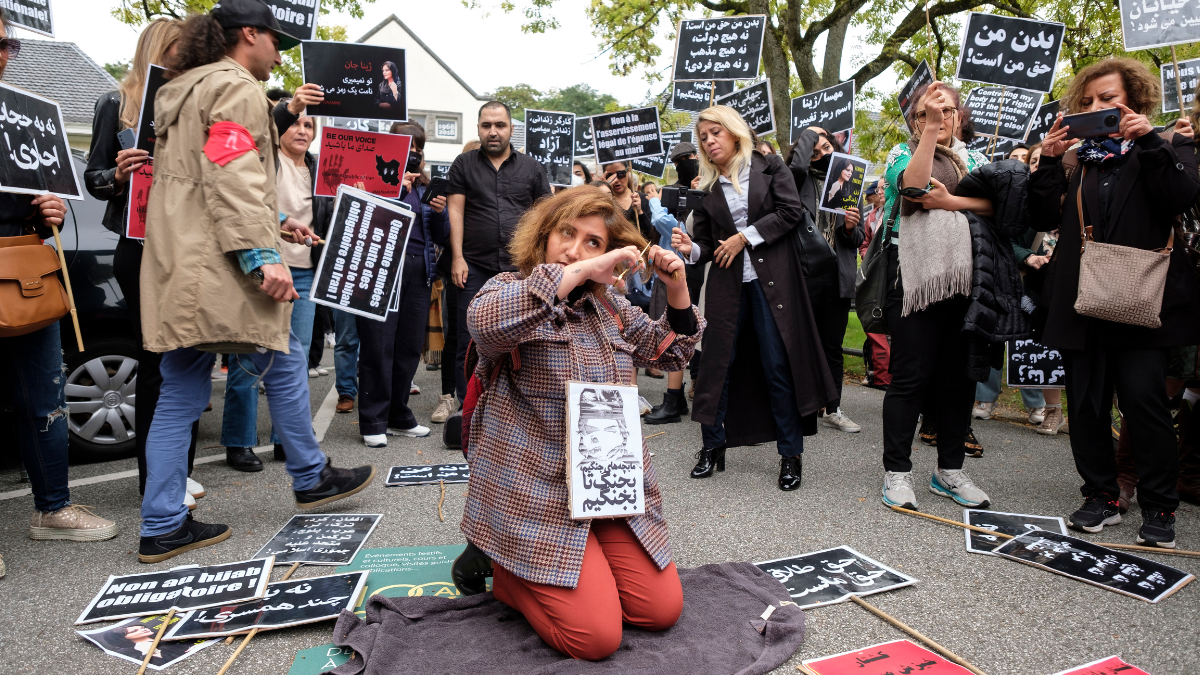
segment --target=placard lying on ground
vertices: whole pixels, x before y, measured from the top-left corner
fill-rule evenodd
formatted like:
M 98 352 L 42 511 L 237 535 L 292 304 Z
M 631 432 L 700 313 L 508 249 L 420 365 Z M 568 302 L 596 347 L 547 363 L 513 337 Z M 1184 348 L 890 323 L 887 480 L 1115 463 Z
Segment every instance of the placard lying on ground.
M 923 675 L 969 675 L 970 671 L 908 640 L 899 640 L 833 656 L 802 661 L 803 666 L 817 675 L 894 675 L 916 673 Z
M 643 450 L 637 387 L 583 382 L 567 382 L 568 439 L 567 476 L 572 519 L 620 517 L 645 513 Z
M 902 88 L 897 96 L 897 101 L 903 117 L 907 118 L 909 110 L 916 101 L 912 98 L 916 91 L 921 85 L 933 82 L 933 77 L 931 69 L 926 61 L 923 59 L 915 70 L 913 74 Z
M 1032 340 L 1014 340 L 1007 343 L 1007 386 L 1017 388 L 1025 387 L 1046 388 L 1065 388 L 1065 360 L 1059 351 L 1039 344 Z
M 525 148 L 526 154 L 541 163 L 546 170 L 549 183 L 554 186 L 570 187 L 573 168 L 573 143 L 575 115 L 570 113 L 525 109 Z
M 408 120 L 406 57 L 405 49 L 356 43 L 323 41 L 306 41 L 301 44 L 303 82 L 321 85 L 325 96 L 322 103 L 307 108 L 307 115 L 401 121 Z
M 379 593 L 386 597 L 407 597 L 428 596 L 452 598 L 461 597 L 454 584 L 451 571 L 453 562 L 465 549 L 465 545 L 437 547 L 405 547 L 362 550 L 351 565 L 338 568 L 338 572 L 357 571 L 371 571 L 365 598 Z M 366 612 L 361 608 L 355 613 L 361 616 Z
M 111 656 L 139 664 L 143 662 L 145 655 L 162 625 L 165 616 L 154 615 L 145 617 L 128 619 L 110 627 L 87 631 L 75 631 L 81 636 L 100 647 L 104 651 Z M 217 642 L 213 640 L 198 639 L 189 641 L 173 642 L 160 642 L 148 666 L 150 670 L 162 670 Z M 172 618 L 172 624 L 179 622 L 182 617 L 177 615 Z
M 338 189 L 334 213 L 326 239 L 328 243 L 322 250 L 309 299 L 317 303 L 380 321 L 385 320 L 390 298 L 399 292 L 399 282 L 404 261 L 402 253 L 406 248 L 415 216 L 405 204 L 389 202 L 364 192 L 342 185 Z
M 187 566 L 164 571 L 120 576 L 111 576 L 77 619 L 76 625 L 132 617 L 166 613 L 173 608 L 179 611 L 230 604 L 261 597 L 265 591 L 274 559 L 266 557 L 244 561 L 203 567 Z
M 811 126 L 815 126 L 830 132 L 854 128 L 854 112 L 855 82 L 851 80 L 828 88 L 793 98 L 790 105 L 791 119 L 791 143 L 795 140 L 803 130 Z
M 960 79 L 1031 90 L 1045 93 L 1050 91 L 1065 29 L 1065 24 L 971 12 L 964 31 L 956 76 Z
M 1200 41 L 1200 4 L 1177 0 L 1148 3 L 1143 0 L 1119 0 L 1119 9 L 1121 17 L 1124 49 L 1130 51 Z
M 1194 579 L 1192 574 L 1122 551 L 1110 549 L 1073 537 L 1043 531 L 1024 534 L 1006 542 L 994 550 L 995 554 L 1095 585 L 1152 603 L 1161 601 Z
M 1011 87 L 977 87 L 970 92 L 964 105 L 969 108 L 978 133 L 1020 141 L 1024 141 L 1040 106 L 1043 97 L 1042 93 Z
M 152 158 L 131 174 L 129 182 L 129 202 L 127 208 L 126 237 L 143 241 L 145 237 L 149 195 L 153 180 L 153 163 Z
M 1193 109 L 1198 81 L 1200 81 L 1200 58 L 1179 62 L 1180 75 L 1178 81 L 1182 86 L 1184 107 L 1189 110 Z M 1163 63 L 1160 72 L 1162 88 L 1162 112 L 1177 112 L 1179 108 L 1179 98 L 1177 92 L 1177 80 L 1173 63 Z
M 401 192 L 401 184 L 411 145 L 411 136 L 342 129 L 324 128 L 321 133 L 321 142 L 318 160 L 317 179 L 313 181 L 315 196 L 334 197 L 340 185 L 354 186 L 361 181 L 368 193 L 389 199 L 399 199 Z
M 261 549 L 259 556 L 275 555 L 275 565 L 298 563 L 317 565 L 344 565 L 350 562 L 382 518 L 382 514 L 325 514 L 321 515 L 294 515 Z
M 320 10 L 320 0 L 266 0 L 266 4 L 272 9 L 284 33 L 301 40 L 315 40 L 317 36 L 317 28 Z
M 770 574 L 787 588 L 789 594 L 802 609 L 844 602 L 852 595 L 865 596 L 915 584 L 917 580 L 860 553 L 848 546 L 842 546 L 797 556 L 755 563 L 757 567 Z
M 757 78 L 765 29 L 765 17 L 759 14 L 707 19 L 681 20 L 677 30 L 677 40 L 672 81 L 752 79 Z
M 675 145 L 681 142 L 692 142 L 692 131 L 683 131 L 661 132 L 662 141 L 666 149 L 663 155 L 657 158 L 638 158 L 630 161 L 630 166 L 637 171 L 661 179 L 664 174 L 671 152 Z
M 835 152 L 831 156 L 828 172 L 820 196 L 819 210 L 845 215 L 847 208 L 856 208 L 860 207 L 864 186 L 864 179 L 869 163 L 866 159 Z
M 51 38 L 55 38 L 50 0 L 5 0 L 0 5 L 4 8 L 6 21 L 32 32 L 47 36 Z
M 469 465 L 465 463 L 457 464 L 424 465 L 408 466 L 392 466 L 385 485 L 392 486 L 438 484 L 442 482 L 449 483 L 466 483 L 469 479 Z
M 577 117 L 575 121 L 574 142 L 574 148 L 573 152 L 575 157 L 593 156 L 595 153 L 592 134 L 591 121 L 589 117 Z
M 602 168 L 604 164 L 642 157 L 652 157 L 662 155 L 665 150 L 660 134 L 660 127 L 657 107 L 651 107 L 632 109 L 614 113 L 606 113 L 589 117 L 598 168 Z
M 734 87 L 734 80 L 716 80 L 714 81 L 685 81 L 673 83 L 672 91 L 671 108 L 675 110 L 691 112 L 699 112 L 710 106 L 715 98 L 732 92 Z
M 3 144 L 0 148 L 0 192 L 32 194 L 52 193 L 64 199 L 82 200 L 82 192 L 78 182 L 59 105 L 48 99 L 23 91 L 0 82 L 0 133 L 3 137 Z
M 737 111 L 756 134 L 761 136 L 774 132 L 776 128 L 773 113 L 772 97 L 769 78 L 760 82 L 715 99 L 714 105 L 726 105 Z
M 1053 675 L 1151 675 L 1147 672 L 1127 663 L 1116 655 L 1056 673 Z
M 167 83 L 166 68 L 151 64 L 148 68 L 145 78 L 145 83 L 138 124 L 136 148 L 143 150 L 153 155 L 156 139 L 156 133 L 154 127 L 155 97 L 159 89 Z
M 1027 532 L 1048 531 L 1063 535 L 1068 534 L 1062 517 L 1053 517 L 1018 514 L 980 510 L 964 509 L 964 523 L 1016 537 Z M 1006 540 L 999 537 L 964 529 L 967 552 L 993 555 L 992 551 Z
M 1053 125 L 1059 110 L 1059 101 L 1055 100 L 1043 104 L 1039 107 L 1029 131 L 1026 137 L 1027 144 L 1031 146 L 1038 143 L 1041 143 Z
M 353 658 L 355 651 L 350 647 L 340 647 L 328 642 L 329 644 L 298 651 L 295 656 L 287 675 L 319 675 L 335 669 Z
M 257 627 L 260 631 L 280 629 L 304 624 L 336 619 L 342 610 L 353 610 L 360 604 L 369 572 L 362 571 L 270 583 L 263 598 L 235 605 L 195 610 L 184 615 L 181 621 L 170 628 L 164 639 L 175 640 L 236 635 Z

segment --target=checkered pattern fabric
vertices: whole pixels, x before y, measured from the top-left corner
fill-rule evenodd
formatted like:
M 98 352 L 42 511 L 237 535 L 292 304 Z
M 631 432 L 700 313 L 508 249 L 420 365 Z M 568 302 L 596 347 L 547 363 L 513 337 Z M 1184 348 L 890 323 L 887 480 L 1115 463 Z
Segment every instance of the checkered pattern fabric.
M 501 369 L 495 383 L 483 394 L 471 422 L 470 482 L 461 528 L 467 538 L 507 571 L 534 583 L 573 588 L 577 585 L 590 522 L 571 519 L 566 474 L 566 389 L 568 380 L 631 385 L 636 368 L 652 367 L 670 371 L 684 369 L 701 339 L 705 322 L 693 306 L 699 330 L 693 336 L 676 336 L 664 316 L 656 321 L 609 290 L 601 301 L 589 292 L 575 302 L 558 301 L 556 294 L 565 269 L 557 265 L 540 265 L 526 279 L 515 273 L 501 273 L 483 287 L 468 309 L 467 324 L 480 353 L 479 373 L 490 373 L 495 366 Z M 661 570 L 671 562 L 670 542 L 653 465 L 643 442 L 646 514 L 628 518 L 629 526 Z M 506 355 L 518 348 L 517 368 Z M 615 316 L 598 303 L 606 302 L 617 311 Z

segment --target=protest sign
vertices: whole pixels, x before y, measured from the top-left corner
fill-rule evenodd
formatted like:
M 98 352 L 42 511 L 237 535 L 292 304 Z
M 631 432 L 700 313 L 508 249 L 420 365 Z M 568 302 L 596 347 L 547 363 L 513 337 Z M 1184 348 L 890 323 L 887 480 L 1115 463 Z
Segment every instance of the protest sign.
M 1063 518 L 1009 513 L 980 510 L 964 509 L 964 523 L 1011 536 L 1017 536 L 1027 532 L 1048 531 L 1060 534 L 1067 534 Z M 988 555 L 1005 540 L 999 537 L 964 529 L 967 551 Z
M 1041 345 L 1032 340 L 1014 340 L 1007 343 L 1007 386 L 1017 388 L 1025 387 L 1044 388 L 1065 388 L 1065 362 L 1061 352 Z
M 865 596 L 915 584 L 917 580 L 882 564 L 847 546 L 841 546 L 798 556 L 755 563 L 755 565 L 782 583 L 799 606 L 803 609 L 848 601 L 851 596 Z
M 692 142 L 692 131 L 661 132 L 661 137 L 666 150 L 661 158 L 644 158 L 631 160 L 630 164 L 633 169 L 647 175 L 661 179 L 664 175 L 666 166 L 670 161 L 670 154 L 675 145 L 681 142 Z
M 699 112 L 708 107 L 713 99 L 713 81 L 685 81 L 673 83 L 670 107 L 675 110 L 691 112 Z
M 129 200 L 126 216 L 126 237 L 138 240 L 144 240 L 145 236 L 149 195 L 153 180 L 153 160 L 147 162 L 131 174 L 129 181 Z
M 964 30 L 956 76 L 960 79 L 1031 90 L 1045 93 L 1050 91 L 1065 29 L 1065 24 L 971 12 Z
M 898 640 L 876 645 L 864 649 L 821 658 L 804 660 L 802 666 L 815 675 L 895 675 L 899 673 L 920 673 L 924 675 L 970 675 L 970 671 L 908 640 Z
M 1147 672 L 1127 663 L 1117 656 L 1113 656 L 1056 673 L 1053 675 L 1151 675 Z
M 140 110 L 137 134 L 136 148 L 148 152 L 153 156 L 156 138 L 154 127 L 154 107 L 155 97 L 158 91 L 167 81 L 165 68 L 153 64 L 148 67 Z
M 204 567 L 194 566 L 156 572 L 119 576 L 110 576 L 102 588 L 83 611 L 75 623 L 80 624 L 165 613 L 171 609 L 179 611 L 234 603 L 261 597 L 265 591 L 274 559 L 270 557 Z
M 399 293 L 399 282 L 408 240 L 415 215 L 405 204 L 389 202 L 359 190 L 342 185 L 338 190 L 334 213 L 317 268 L 309 299 L 317 303 L 380 321 L 385 320 L 392 296 Z
M 864 179 L 869 163 L 866 159 L 835 152 L 831 154 L 828 171 L 822 189 L 819 207 L 820 211 L 826 211 L 844 215 L 847 208 L 856 208 L 860 207 L 864 184 Z
M 77 177 L 59 105 L 50 100 L 0 82 L 0 132 L 3 136 L 4 145 L 0 147 L 0 192 L 31 194 L 53 193 L 63 199 L 82 200 L 82 192 Z
M 445 483 L 466 483 L 469 479 L 469 466 L 465 463 L 459 464 L 449 464 L 402 466 L 395 466 L 391 467 L 385 484 L 389 486 L 418 485 Z
M 1173 63 L 1163 63 L 1160 70 L 1162 89 L 1162 109 L 1163 113 L 1179 111 L 1179 97 L 1178 92 L 1181 87 L 1183 94 L 1183 104 L 1188 111 L 1192 110 L 1196 94 L 1197 85 L 1200 80 L 1200 58 L 1179 62 L 1179 76 L 1177 80 Z
M 737 111 L 743 118 L 752 130 L 760 137 L 775 131 L 776 127 L 773 112 L 772 98 L 769 78 L 757 83 L 715 99 L 713 105 L 726 105 Z
M 1141 50 L 1200 41 L 1200 4 L 1177 0 L 1148 3 L 1143 0 L 1119 0 L 1118 5 L 1122 23 L 1123 45 L 1126 51 Z
M 1000 139 L 996 140 L 993 136 L 987 135 L 977 135 L 967 146 L 969 149 L 974 150 L 983 154 L 991 161 L 997 161 L 1006 158 L 1008 153 L 1012 151 L 1019 142 L 1009 139 Z M 988 152 L 990 148 L 991 152 L 989 156 Z
M 815 126 L 830 132 L 854 128 L 854 112 L 855 82 L 851 80 L 826 89 L 802 95 L 791 100 L 790 110 L 791 122 L 791 137 L 790 142 L 794 143 L 796 138 L 805 129 L 811 126 Z
M 933 75 L 929 66 L 925 60 L 922 60 L 910 78 L 902 88 L 897 96 L 897 100 L 903 117 L 907 120 L 909 109 L 917 101 L 913 100 L 913 96 L 918 88 L 923 85 L 934 81 Z
M 304 578 L 270 583 L 263 598 L 242 603 L 192 611 L 184 615 L 181 620 L 170 628 L 164 639 L 169 641 L 235 635 L 254 629 L 261 631 L 281 629 L 311 623 L 336 619 L 343 610 L 353 611 L 361 602 L 369 572 L 349 572 L 327 576 Z
M 162 626 L 165 616 L 154 615 L 145 617 L 128 619 L 110 627 L 87 631 L 75 631 L 81 636 L 99 647 L 108 655 L 138 664 L 143 662 L 146 653 L 137 647 L 144 645 L 147 650 Z M 196 639 L 188 641 L 174 642 L 160 642 L 148 665 L 150 670 L 162 670 L 217 642 L 213 640 Z M 171 621 L 174 625 L 181 620 L 181 616 L 174 616 Z
M 643 157 L 652 157 L 662 155 L 665 150 L 661 136 L 658 112 L 657 107 L 651 107 L 632 109 L 614 113 L 606 113 L 590 117 L 591 128 L 598 169 L 606 164 Z
M 1041 105 L 1035 115 L 1034 120 L 1026 137 L 1027 144 L 1031 146 L 1042 142 L 1053 125 L 1059 110 L 1059 101 L 1055 100 Z
M 318 675 L 334 670 L 353 658 L 355 653 L 352 647 L 340 647 L 328 642 L 328 644 L 298 651 L 295 656 L 287 675 Z
M 299 563 L 314 565 L 345 565 L 349 563 L 382 518 L 382 514 L 326 514 L 322 515 L 295 515 L 260 549 L 259 557 L 274 556 L 276 565 Z
M 317 40 L 317 27 L 320 9 L 320 0 L 264 0 L 276 17 L 284 33 L 301 40 Z
M 388 133 L 391 127 L 394 122 L 389 120 L 358 119 L 354 118 L 333 117 L 323 117 L 324 122 L 324 126 L 361 131 L 373 131 L 383 133 Z
M 525 153 L 540 163 L 545 168 L 550 185 L 562 187 L 570 187 L 573 168 L 573 149 L 575 118 L 574 113 L 566 113 L 525 109 Z
M 590 117 L 577 117 L 575 120 L 574 143 L 574 149 L 573 153 L 575 157 L 591 156 L 595 154 Z
M 1042 93 L 1011 87 L 978 87 L 970 91 L 964 105 L 971 110 L 971 117 L 978 133 L 1010 139 L 1020 142 L 1024 141 L 1035 118 L 1043 97 Z
M 426 167 L 429 171 L 431 178 L 439 178 L 448 179 L 448 173 L 452 163 L 432 162 L 426 162 Z
M 637 387 L 579 382 L 567 382 L 568 452 L 566 466 L 571 518 L 578 519 L 621 517 L 645 513 L 643 449 Z
M 5 13 L 6 21 L 29 31 L 52 38 L 55 37 L 52 14 L 49 0 L 1 0 L 0 5 Z
M 323 129 L 317 167 L 318 177 L 314 182 L 314 196 L 335 197 L 340 185 L 353 186 L 362 181 L 367 193 L 390 199 L 398 199 L 401 193 L 401 185 L 411 146 L 412 136 L 340 129 Z
M 1192 574 L 1122 551 L 1110 549 L 1081 539 L 1045 531 L 1025 533 L 1009 540 L 994 550 L 996 555 L 1028 564 L 1151 603 L 1156 603 L 1168 597 L 1195 578 Z
M 740 16 L 690 20 L 682 20 L 678 27 L 673 74 L 672 81 L 754 79 L 757 77 L 767 17 L 761 15 Z
M 307 107 L 307 115 L 398 121 L 408 120 L 406 54 L 404 49 L 356 43 L 324 41 L 304 41 L 301 46 L 302 81 L 320 85 L 325 95 L 322 103 Z

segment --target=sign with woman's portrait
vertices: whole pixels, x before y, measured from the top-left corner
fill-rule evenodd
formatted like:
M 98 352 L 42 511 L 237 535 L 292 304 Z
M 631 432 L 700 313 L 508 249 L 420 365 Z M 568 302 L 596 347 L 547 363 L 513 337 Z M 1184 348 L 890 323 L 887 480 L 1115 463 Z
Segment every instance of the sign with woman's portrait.
M 154 615 L 145 617 L 129 619 L 109 627 L 88 631 L 76 631 L 81 636 L 95 644 L 111 656 L 138 664 L 142 664 L 166 616 Z M 152 670 L 162 670 L 217 642 L 215 639 L 194 639 L 174 642 L 160 641 L 147 667 Z M 180 622 L 181 617 L 177 616 L 172 619 L 172 623 Z
M 582 519 L 621 517 L 645 514 L 643 449 L 637 387 L 579 382 L 569 382 L 567 386 L 568 426 L 568 456 L 567 467 L 572 519 Z
M 858 208 L 861 202 L 864 185 L 864 177 L 870 162 L 864 159 L 840 153 L 832 153 L 829 165 L 830 169 L 826 176 L 825 182 L 820 195 L 820 210 L 844 215 L 847 208 Z
M 404 121 L 408 119 L 407 78 L 405 50 L 400 48 L 330 41 L 305 41 L 300 45 L 303 82 L 320 85 L 326 96 L 321 104 L 307 107 L 307 115 L 376 120 Z

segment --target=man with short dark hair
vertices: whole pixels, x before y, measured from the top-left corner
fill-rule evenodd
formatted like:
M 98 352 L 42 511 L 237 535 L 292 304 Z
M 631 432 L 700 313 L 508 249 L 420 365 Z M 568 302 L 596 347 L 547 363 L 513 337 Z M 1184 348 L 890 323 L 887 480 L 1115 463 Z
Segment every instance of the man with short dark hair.
M 475 295 L 486 282 L 503 271 L 515 271 L 509 256 L 508 244 L 520 218 L 535 201 L 551 194 L 545 169 L 538 161 L 511 148 L 512 121 L 510 108 L 501 101 L 488 101 L 479 110 L 478 131 L 481 147 L 459 155 L 449 169 L 448 206 L 450 224 L 451 280 L 458 287 L 457 322 L 458 341 L 456 360 L 456 394 L 459 402 L 465 397 L 467 380 L 464 370 L 465 358 L 470 337 L 466 320 L 467 310 Z

